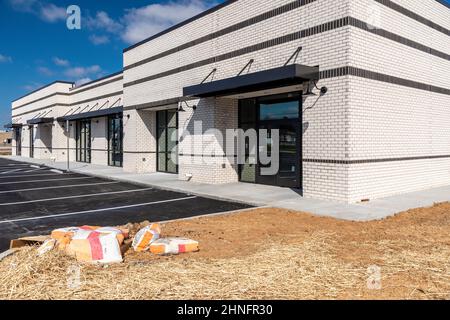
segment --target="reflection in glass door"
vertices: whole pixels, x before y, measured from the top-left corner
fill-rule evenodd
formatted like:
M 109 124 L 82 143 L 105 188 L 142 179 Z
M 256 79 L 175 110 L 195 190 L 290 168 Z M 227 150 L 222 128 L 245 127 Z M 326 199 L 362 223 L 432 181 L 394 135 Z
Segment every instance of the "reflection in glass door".
M 20 127 L 16 128 L 14 128 L 15 132 L 16 151 L 16 155 L 19 156 L 21 156 L 21 152 L 22 134 L 22 128 Z
M 29 126 L 29 154 L 30 158 L 33 158 L 34 156 L 34 126 Z
M 271 156 L 273 140 L 271 136 L 271 130 L 279 130 L 279 164 L 278 173 L 273 175 L 261 175 L 261 169 L 265 167 L 265 165 L 259 164 L 257 183 L 295 188 L 299 188 L 299 184 L 300 174 L 299 170 L 300 166 L 300 157 L 298 140 L 299 134 L 299 126 L 294 121 L 288 120 L 282 120 L 278 121 L 272 120 L 261 122 L 259 129 L 267 129 L 267 137 L 265 145 L 262 145 L 260 140 L 259 148 L 264 150 L 268 156 Z
M 172 110 L 167 110 L 157 111 L 157 170 L 161 172 L 174 173 L 178 173 L 177 157 L 178 153 L 177 147 L 178 143 L 178 114 L 176 109 Z M 173 155 L 175 158 L 171 159 Z
M 258 139 L 258 151 L 271 157 L 273 139 L 271 130 L 278 130 L 279 134 L 279 169 L 277 173 L 272 175 L 264 175 L 262 170 L 272 165 L 272 163 L 266 164 L 262 164 L 258 155 L 256 160 L 250 161 L 248 141 L 245 141 L 245 149 L 246 163 L 240 165 L 239 169 L 240 181 L 280 186 L 294 188 L 301 188 L 302 184 L 301 127 L 301 98 L 299 94 L 291 94 L 257 98 L 253 99 L 240 100 L 239 105 L 239 127 L 245 130 L 252 129 L 256 129 L 259 135 L 260 130 L 267 129 L 267 139 Z
M 123 121 L 122 114 L 117 114 L 108 117 L 108 165 L 112 166 L 121 167 L 123 164 Z
M 81 120 L 76 122 L 76 161 L 80 162 L 84 162 L 91 163 L 91 124 L 90 120 Z

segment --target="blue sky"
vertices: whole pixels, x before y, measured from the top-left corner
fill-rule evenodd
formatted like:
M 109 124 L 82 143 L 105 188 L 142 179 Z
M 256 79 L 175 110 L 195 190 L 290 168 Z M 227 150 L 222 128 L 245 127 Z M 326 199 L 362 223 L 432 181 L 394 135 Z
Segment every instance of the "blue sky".
M 122 66 L 122 49 L 224 1 L 222 0 L 68 0 L 0 0 L 0 129 L 3 129 L 3 124 L 10 122 L 10 109 L 11 101 L 39 87 L 56 80 L 66 80 L 81 83 L 121 70 Z M 70 30 L 66 27 L 67 7 L 74 4 L 81 8 L 81 30 Z
M 69 80 L 80 84 L 120 70 L 122 66 L 122 52 L 124 48 L 224 1 L 224 0 L 71 0 L 0 0 L 0 130 L 10 119 L 10 107 L 11 101 L 39 87 L 56 80 Z M 79 5 L 82 14 L 80 30 L 69 30 L 66 26 L 66 8 L 72 4 Z

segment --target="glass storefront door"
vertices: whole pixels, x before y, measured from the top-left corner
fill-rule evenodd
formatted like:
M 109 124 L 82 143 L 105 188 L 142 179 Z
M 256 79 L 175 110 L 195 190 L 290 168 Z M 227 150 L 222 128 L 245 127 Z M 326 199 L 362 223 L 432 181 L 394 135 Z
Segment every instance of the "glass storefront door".
M 90 163 L 91 161 L 91 120 L 80 120 L 76 122 L 76 161 Z
M 118 167 L 122 167 L 123 163 L 123 119 L 122 114 L 115 114 L 117 115 L 112 115 L 108 117 L 108 165 Z
M 30 158 L 33 158 L 34 156 L 34 126 L 29 126 L 29 154 Z
M 157 111 L 157 171 L 171 173 L 178 173 L 178 149 L 178 113 L 176 109 L 172 110 L 165 110 Z M 176 157 L 173 160 L 172 157 Z
M 239 127 L 245 130 L 250 129 L 256 129 L 258 134 L 258 154 L 255 164 L 247 163 L 241 164 L 239 172 L 241 181 L 295 188 L 301 188 L 302 184 L 301 135 L 301 98 L 299 94 L 291 94 L 253 99 L 241 100 L 239 106 Z M 268 175 L 264 170 L 274 165 L 273 163 L 262 163 L 259 153 L 267 154 L 268 157 L 272 156 L 273 143 L 278 142 L 278 157 L 279 161 L 278 165 L 278 169 L 276 173 Z M 259 139 L 259 131 L 266 128 L 266 139 Z M 279 141 L 274 141 L 274 137 L 272 137 L 272 130 L 278 130 Z M 246 142 L 246 158 L 249 151 Z
M 16 150 L 16 154 L 17 156 L 21 156 L 21 152 L 22 136 L 22 128 L 20 127 L 16 128 L 14 128 L 15 134 Z

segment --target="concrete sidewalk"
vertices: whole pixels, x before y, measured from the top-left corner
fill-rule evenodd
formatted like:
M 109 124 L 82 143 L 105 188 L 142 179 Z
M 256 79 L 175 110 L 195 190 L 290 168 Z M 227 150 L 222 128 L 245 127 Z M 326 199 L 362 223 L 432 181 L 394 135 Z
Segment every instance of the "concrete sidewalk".
M 123 172 L 121 168 L 74 162 L 70 162 L 71 171 L 88 175 L 160 188 L 166 190 L 177 191 L 224 200 L 228 200 L 260 206 L 266 206 L 282 208 L 312 213 L 317 215 L 328 216 L 348 220 L 363 221 L 381 219 L 412 208 L 431 206 L 435 203 L 450 201 L 450 186 L 425 190 L 370 201 L 366 203 L 348 204 L 337 202 L 305 198 L 293 190 L 286 188 L 244 183 L 235 183 L 219 185 L 212 185 L 178 180 L 177 175 L 161 173 L 135 174 Z M 67 162 L 53 162 L 49 160 L 33 159 L 22 157 L 10 156 L 5 158 L 25 162 L 44 165 L 58 169 L 66 170 Z

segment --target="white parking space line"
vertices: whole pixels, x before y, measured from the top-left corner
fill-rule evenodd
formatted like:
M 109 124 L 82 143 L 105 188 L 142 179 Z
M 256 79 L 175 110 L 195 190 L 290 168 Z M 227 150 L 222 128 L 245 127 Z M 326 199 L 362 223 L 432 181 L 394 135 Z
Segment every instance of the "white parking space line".
M 8 171 L 17 169 L 18 170 L 25 170 L 30 168 L 28 167 L 10 167 L 6 168 L 6 167 L 4 168 L 0 168 L 0 171 Z
M 18 167 L 28 167 L 31 165 L 27 164 L 9 164 L 11 165 L 1 166 L 0 165 L 0 169 L 11 169 L 13 166 Z
M 24 175 L 20 175 L 4 176 L 0 176 L 0 179 L 12 178 L 29 177 L 35 177 L 40 176 L 38 177 L 49 176 L 60 176 L 65 175 L 63 176 L 69 175 L 73 175 L 77 173 L 69 173 L 65 174 L 55 173 L 51 173 L 47 174 L 43 173 L 43 174 Z
M 197 198 L 197 196 L 190 196 L 186 197 L 172 199 L 137 204 L 124 206 L 99 209 L 75 212 L 59 214 L 55 214 L 43 216 L 26 218 L 13 219 L 9 220 L 4 220 L 0 221 L 0 224 L 13 223 L 21 222 L 26 221 L 40 220 L 67 216 L 78 215 L 101 212 L 110 211 L 120 210 L 130 208 L 140 207 L 145 206 L 157 204 L 173 202 L 187 200 Z
M 76 184 L 60 186 L 43 187 L 37 188 L 33 188 L 21 189 L 17 190 L 17 189 L 14 190 L 0 191 L 0 194 L 12 193 L 30 191 L 34 191 L 52 189 L 56 189 L 74 187 L 79 187 L 94 186 L 99 185 L 116 184 L 121 183 L 118 181 L 112 181 L 108 182 L 94 183 L 80 184 Z
M 126 193 L 147 191 L 152 189 L 154 188 L 145 188 L 143 189 L 135 189 L 129 190 L 117 191 L 98 193 L 83 195 L 70 196 L 53 198 L 43 199 L 34 200 L 18 202 L 4 203 L 0 203 L 0 206 L 17 205 L 21 204 L 25 204 L 39 202 L 47 202 L 61 200 L 69 199 L 82 198 L 108 195 Z
M 5 173 L 10 172 L 20 171 L 30 169 L 28 168 L 24 167 L 26 168 L 10 168 L 2 170 L 0 170 L 1 173 Z
M 46 170 L 48 169 L 44 167 L 44 168 L 33 169 L 31 170 L 23 171 L 23 173 L 29 173 L 37 171 Z
M 69 180 L 75 180 L 88 179 L 92 179 L 96 177 L 75 177 L 75 178 L 57 179 L 38 180 L 19 181 L 13 182 L 0 182 L 0 185 L 9 184 L 18 184 L 40 182 L 60 181 Z
M 0 173 L 0 175 L 5 174 L 16 172 L 21 170 L 23 169 L 13 169 L 15 170 L 11 170 L 5 171 Z

